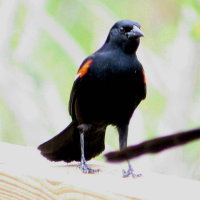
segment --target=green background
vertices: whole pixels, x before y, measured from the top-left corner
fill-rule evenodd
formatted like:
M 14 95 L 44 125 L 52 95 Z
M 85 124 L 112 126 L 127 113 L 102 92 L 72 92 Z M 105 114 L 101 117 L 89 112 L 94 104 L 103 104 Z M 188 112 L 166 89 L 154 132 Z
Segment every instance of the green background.
M 77 69 L 84 58 L 98 49 L 103 43 L 111 26 L 118 20 L 125 19 L 131 19 L 139 22 L 145 35 L 141 40 L 138 56 L 146 72 L 148 94 L 146 100 L 142 102 L 131 121 L 129 133 L 129 144 L 134 144 L 151 138 L 174 133 L 174 132 L 200 126 L 199 122 L 200 114 L 200 61 L 199 57 L 200 47 L 200 1 L 196 0 L 127 0 L 123 1 L 111 0 L 40 0 L 15 1 L 0 0 L 0 7 L 0 137 L 1 141 L 25 145 L 36 146 L 53 136 L 64 128 L 71 121 L 68 112 L 68 103 L 70 92 Z M 197 141 L 183 147 L 168 151 L 156 156 L 147 156 L 143 158 L 148 165 L 150 169 L 160 172 L 198 179 L 200 178 L 200 153 L 199 142 Z M 109 126 L 106 137 L 106 151 L 118 149 L 118 138 L 115 128 Z M 103 160 L 102 155 L 96 159 Z

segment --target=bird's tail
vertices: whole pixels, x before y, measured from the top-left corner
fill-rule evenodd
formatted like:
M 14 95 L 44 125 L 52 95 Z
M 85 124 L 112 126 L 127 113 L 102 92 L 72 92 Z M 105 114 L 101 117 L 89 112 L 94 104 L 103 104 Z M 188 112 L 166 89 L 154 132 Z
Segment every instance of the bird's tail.
M 44 143 L 39 146 L 38 148 L 41 152 L 41 154 L 49 160 L 54 161 L 63 161 L 70 162 L 75 160 L 76 161 L 80 161 L 81 159 L 80 137 L 79 131 L 77 127 L 78 124 L 75 122 L 71 122 L 66 128 L 57 135 L 51 139 Z M 86 160 L 88 160 L 96 156 L 101 153 L 104 149 L 105 130 L 98 130 L 98 131 L 90 133 L 85 134 L 85 156 Z

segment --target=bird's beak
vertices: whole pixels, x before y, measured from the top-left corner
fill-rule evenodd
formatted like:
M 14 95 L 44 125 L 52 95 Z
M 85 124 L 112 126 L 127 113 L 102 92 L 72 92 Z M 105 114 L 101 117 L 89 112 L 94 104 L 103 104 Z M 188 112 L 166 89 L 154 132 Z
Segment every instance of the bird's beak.
M 129 32 L 127 36 L 129 37 L 127 38 L 133 38 L 144 37 L 144 33 L 136 26 L 133 26 L 133 29 Z

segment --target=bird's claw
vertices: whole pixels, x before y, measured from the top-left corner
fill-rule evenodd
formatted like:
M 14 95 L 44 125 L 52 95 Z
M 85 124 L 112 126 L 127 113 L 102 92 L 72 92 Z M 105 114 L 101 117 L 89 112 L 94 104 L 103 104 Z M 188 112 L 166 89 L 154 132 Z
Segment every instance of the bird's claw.
M 133 172 L 135 171 L 131 168 L 130 168 L 126 171 L 127 170 L 122 170 L 123 178 L 125 178 L 131 175 L 133 178 L 141 177 L 143 175 L 141 174 L 137 174 Z
M 99 169 L 93 169 L 89 167 L 86 163 L 80 163 L 79 167 L 82 172 L 84 173 L 91 174 L 99 172 Z

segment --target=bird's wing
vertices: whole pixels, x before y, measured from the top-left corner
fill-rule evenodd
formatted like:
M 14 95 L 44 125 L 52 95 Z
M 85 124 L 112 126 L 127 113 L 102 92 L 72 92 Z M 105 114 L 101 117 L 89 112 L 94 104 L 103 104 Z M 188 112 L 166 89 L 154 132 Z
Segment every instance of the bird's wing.
M 142 75 L 144 87 L 143 98 L 144 100 L 146 97 L 147 92 L 146 89 L 146 78 L 144 69 L 142 67 Z
M 141 82 L 142 80 L 143 90 L 141 87 L 141 95 L 142 99 L 145 99 L 146 97 L 147 92 L 146 89 L 146 78 L 144 69 L 141 63 L 137 60 L 137 65 L 140 70 L 140 76 L 139 74 L 140 80 Z
M 82 81 L 87 75 L 89 69 L 93 61 L 94 60 L 90 57 L 89 57 L 87 58 L 86 58 L 80 66 L 72 88 L 70 96 L 69 105 L 69 112 L 72 117 L 72 119 L 73 119 L 77 118 L 75 116 L 75 109 L 74 105 L 75 105 L 76 98 L 78 91 L 83 85 L 83 81 Z

